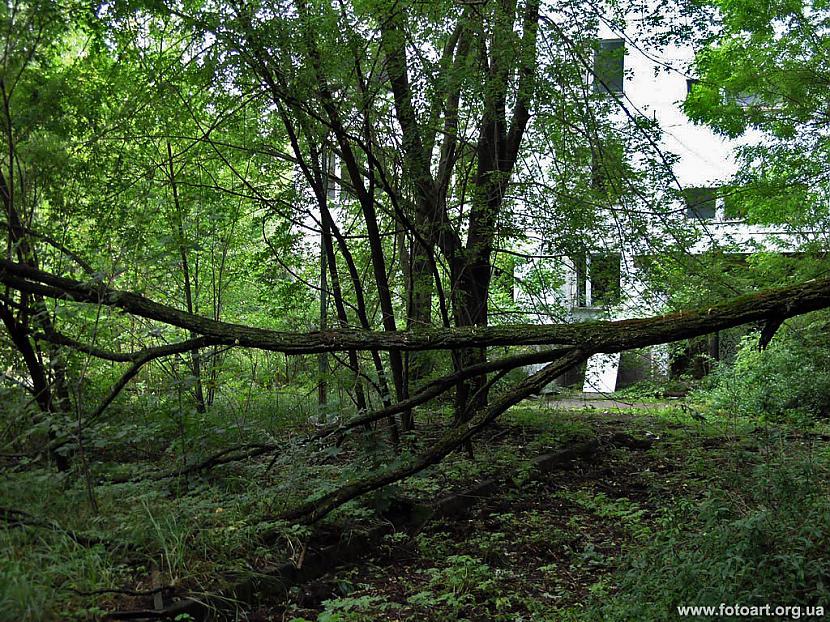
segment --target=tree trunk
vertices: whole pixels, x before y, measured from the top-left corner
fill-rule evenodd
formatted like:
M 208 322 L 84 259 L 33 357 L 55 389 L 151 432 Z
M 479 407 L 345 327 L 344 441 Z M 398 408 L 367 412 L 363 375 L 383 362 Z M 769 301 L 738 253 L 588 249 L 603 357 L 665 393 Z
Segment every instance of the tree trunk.
M 398 351 L 445 350 L 499 346 L 528 346 L 532 345 L 589 346 L 593 351 L 611 353 L 693 337 L 751 322 L 777 318 L 784 319 L 830 306 L 830 278 L 814 279 L 801 284 L 746 295 L 707 308 L 647 318 L 565 324 L 534 325 L 530 324 L 458 328 L 437 328 L 417 332 L 395 331 L 370 331 L 359 329 L 336 329 L 320 333 L 283 332 L 218 321 L 155 302 L 141 295 L 58 276 L 7 260 L 0 260 L 0 281 L 11 288 L 43 296 L 118 308 L 137 316 L 175 326 L 205 337 L 199 346 L 225 345 L 296 354 L 314 354 L 325 351 L 374 350 Z
M 178 238 L 181 265 L 183 277 L 186 309 L 189 314 L 194 314 L 193 294 L 184 228 L 184 218 L 178 192 L 171 144 L 169 140 L 166 142 L 169 170 L 169 177 L 171 185 L 174 205 L 176 212 L 176 227 Z M 194 378 L 194 398 L 197 412 L 202 413 L 206 412 L 206 408 L 201 373 L 200 351 L 195 348 L 191 353 L 191 372 Z
M 409 241 L 406 235 L 400 234 L 401 262 L 404 273 L 405 288 L 407 295 L 407 330 L 416 332 L 432 327 L 432 303 L 434 287 L 431 258 L 421 244 L 415 242 L 407 249 Z M 421 387 L 425 378 L 431 373 L 433 357 L 428 353 L 418 352 L 406 353 L 406 372 L 410 393 L 417 392 Z M 410 411 L 402 417 L 402 425 L 405 431 L 413 430 L 414 420 Z

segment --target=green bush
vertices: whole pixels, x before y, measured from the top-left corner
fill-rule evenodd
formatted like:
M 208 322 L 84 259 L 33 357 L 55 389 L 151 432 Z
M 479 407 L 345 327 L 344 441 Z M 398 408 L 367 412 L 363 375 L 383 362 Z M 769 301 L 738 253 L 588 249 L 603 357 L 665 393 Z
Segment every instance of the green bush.
M 768 418 L 781 421 L 797 421 L 805 418 L 826 417 L 830 412 L 830 345 L 826 322 L 813 321 L 812 323 L 793 323 L 789 326 L 782 327 L 765 350 L 758 350 L 758 334 L 749 334 L 742 340 L 734 365 L 721 365 L 712 375 L 702 397 L 715 411 L 730 415 Z
M 721 604 L 826 606 L 830 600 L 830 501 L 826 488 L 826 477 L 809 458 L 775 460 L 757 467 L 739 489 L 741 493 L 713 492 L 699 502 L 685 501 L 665 516 L 650 545 L 629 561 L 615 598 L 598 606 L 593 615 L 601 620 L 675 620 L 677 605 L 714 605 Z

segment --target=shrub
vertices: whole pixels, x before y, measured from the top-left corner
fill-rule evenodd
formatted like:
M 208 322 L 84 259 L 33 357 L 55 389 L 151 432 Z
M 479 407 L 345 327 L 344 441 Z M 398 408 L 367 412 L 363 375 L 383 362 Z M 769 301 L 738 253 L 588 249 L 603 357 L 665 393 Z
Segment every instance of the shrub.
M 738 493 L 712 492 L 700 502 L 686 501 L 665 516 L 653 542 L 629 562 L 627 572 L 622 576 L 617 597 L 596 608 L 595 617 L 605 620 L 658 620 L 675 619 L 677 605 L 717 605 L 721 604 L 826 606 L 830 599 L 830 499 L 827 495 L 826 478 L 808 458 L 777 460 L 756 467 Z
M 734 365 L 721 365 L 712 375 L 703 398 L 715 411 L 738 416 L 763 417 L 779 420 L 824 417 L 830 413 L 830 348 L 826 322 L 813 321 L 812 323 L 796 323 L 783 327 L 764 351 L 758 351 L 758 334 L 747 335 L 742 341 Z

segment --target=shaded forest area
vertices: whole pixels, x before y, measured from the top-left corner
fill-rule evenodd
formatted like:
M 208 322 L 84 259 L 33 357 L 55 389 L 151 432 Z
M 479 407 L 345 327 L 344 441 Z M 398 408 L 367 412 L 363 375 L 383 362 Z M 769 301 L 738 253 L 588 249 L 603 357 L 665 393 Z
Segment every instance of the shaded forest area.
M 217 2 L 9 0 L 1 8 L 0 188 L 7 251 L 0 261 L 0 473 L 0 620 L 215 620 L 356 622 L 374 620 L 667 620 L 687 605 L 789 606 L 779 619 L 820 617 L 830 591 L 830 378 L 827 149 L 828 11 L 821 2 L 756 3 L 736 0 L 683 4 L 515 0 Z M 609 27 L 646 58 L 684 45 L 694 54 L 676 67 L 656 61 L 654 70 L 692 75 L 682 110 L 723 139 L 752 138 L 735 150 L 738 172 L 718 197 L 741 221 L 798 241 L 797 253 L 717 242 L 705 222 L 684 216 L 684 194 L 660 125 L 604 80 L 598 32 Z M 611 308 L 634 294 L 594 273 L 596 316 L 581 322 L 561 290 L 607 250 L 608 240 L 642 275 L 637 317 Z M 583 395 L 581 379 L 595 354 L 618 354 L 667 364 L 639 382 L 609 395 Z M 719 338 L 729 335 L 736 345 L 722 357 Z

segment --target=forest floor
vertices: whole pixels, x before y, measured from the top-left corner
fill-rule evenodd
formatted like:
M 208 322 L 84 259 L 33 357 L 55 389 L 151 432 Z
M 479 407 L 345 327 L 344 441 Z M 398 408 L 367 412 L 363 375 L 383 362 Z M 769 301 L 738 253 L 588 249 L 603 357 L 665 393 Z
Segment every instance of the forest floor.
M 752 491 L 771 488 L 768 470 L 785 473 L 793 462 L 811 465 L 811 485 L 820 482 L 825 496 L 830 446 L 820 429 L 802 430 L 703 414 L 681 402 L 649 403 L 642 408 L 589 407 L 538 400 L 515 407 L 474 443 L 474 460 L 461 451 L 416 477 L 336 512 L 317 529 L 346 539 L 385 522 L 376 513 L 402 497 L 426 504 L 494 477 L 498 484 L 459 513 L 430 520 L 414 531 L 391 529 L 357 561 L 333 565 L 324 575 L 283 591 L 255 595 L 251 603 L 237 602 L 222 619 L 339 622 L 382 620 L 503 620 L 676 619 L 666 604 L 693 582 L 706 584 L 709 570 L 692 565 L 672 595 L 654 594 L 664 556 L 711 547 L 706 511 L 722 522 L 745 521 L 766 502 Z M 54 473 L 20 464 L 10 472 L 0 505 L 20 509 L 55 527 L 0 530 L 8 554 L 0 564 L 0 620 L 103 619 L 108 612 L 155 608 L 160 594 L 140 595 L 162 585 L 167 596 L 192 593 L 201 598 L 225 589 L 240 577 L 262 575 L 289 558 L 300 565 L 315 539 L 310 529 L 265 520 L 283 507 L 370 464 L 389 459 L 382 446 L 366 449 L 366 439 L 339 447 L 295 448 L 229 464 L 186 479 L 153 479 L 169 452 L 134 443 L 130 452 L 117 451 L 104 442 L 94 449 L 96 512 L 89 510 L 82 481 L 56 481 Z M 533 458 L 595 440 L 594 451 L 539 476 L 532 473 Z M 422 422 L 416 443 L 427 444 L 442 431 L 436 422 Z M 807 528 L 826 536 L 830 514 L 805 518 Z M 281 535 L 274 544 L 264 544 L 258 536 L 263 528 L 277 529 Z M 68 529 L 102 541 L 82 544 L 67 536 Z M 644 618 L 631 610 L 651 599 L 653 615 Z M 809 551 L 803 563 L 816 565 Z M 803 590 L 802 599 L 810 600 L 811 588 Z M 124 473 L 140 474 L 125 482 Z M 724 502 L 711 510 L 715 498 Z M 713 560 L 715 574 L 723 569 Z
M 586 459 L 576 459 L 539 480 L 513 481 L 503 493 L 476 500 L 464 516 L 430 522 L 416 536 L 394 534 L 369 561 L 341 569 L 296 592 L 286 609 L 293 615 L 315 620 L 323 612 L 354 612 L 347 620 L 521 620 L 562 619 L 566 611 L 584 606 L 589 595 L 611 589 L 610 579 L 624 549 L 649 533 L 661 501 L 655 498 L 654 480 L 676 473 L 679 467 L 661 447 L 658 457 L 650 450 L 613 446 L 609 441 L 623 430 L 630 435 L 633 420 L 640 436 L 662 442 L 663 422 L 606 414 L 580 413 L 577 423 L 586 426 L 585 437 L 595 434 L 602 442 L 598 451 Z M 505 447 L 527 444 L 527 426 L 502 426 L 509 433 L 499 439 Z M 575 442 L 584 434 L 577 434 L 567 442 Z
M 429 522 L 417 534 L 395 533 L 360 563 L 348 565 L 291 592 L 288 605 L 264 606 L 252 613 L 251 620 L 309 620 L 355 622 L 378 620 L 489 620 L 538 621 L 603 619 L 634 619 L 622 610 L 617 618 L 602 613 L 602 603 L 615 599 L 633 562 L 674 516 L 678 505 L 698 502 L 718 490 L 728 492 L 743 485 L 757 465 L 778 459 L 780 451 L 810 451 L 830 458 L 825 442 L 811 437 L 794 437 L 780 429 L 706 418 L 679 403 L 648 403 L 642 410 L 607 399 L 587 406 L 582 400 L 542 401 L 530 407 L 516 408 L 499 426 L 488 432 L 487 454 L 551 451 L 587 439 L 598 439 L 599 449 L 586 458 L 572 460 L 553 472 L 530 479 L 520 463 L 503 469 L 503 485 L 492 494 L 476 500 L 464 515 Z M 677 619 L 676 611 L 654 611 L 654 619 Z M 469 477 L 465 483 L 474 485 L 481 477 Z
M 554 395 L 543 398 L 551 408 L 567 410 L 596 409 L 607 410 L 611 412 L 622 410 L 640 410 L 654 408 L 663 409 L 672 407 L 682 402 L 676 399 L 668 400 L 655 399 L 648 401 L 621 398 L 614 399 L 611 395 L 599 394 L 589 394 L 583 393 L 564 397 Z

